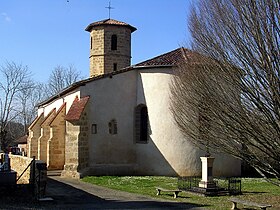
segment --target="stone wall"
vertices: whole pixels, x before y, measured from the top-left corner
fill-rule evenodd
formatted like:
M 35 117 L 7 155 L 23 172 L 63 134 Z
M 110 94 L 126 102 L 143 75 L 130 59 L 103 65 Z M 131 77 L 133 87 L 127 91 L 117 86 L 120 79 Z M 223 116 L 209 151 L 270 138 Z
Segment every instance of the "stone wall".
M 85 110 L 82 115 L 80 121 L 80 128 L 79 143 L 78 141 L 79 147 L 78 151 L 79 153 L 79 170 L 82 170 L 88 167 L 89 167 L 89 153 L 88 134 L 89 130 L 88 126 L 88 122 L 87 113 Z
M 65 145 L 67 145 L 65 149 L 65 161 L 64 170 L 63 170 L 61 175 L 66 177 L 77 178 L 79 179 L 80 178 L 80 174 L 78 172 L 78 140 L 80 132 L 80 127 L 78 124 L 74 124 L 66 121 L 66 130 Z
M 11 169 L 17 172 L 17 179 L 28 166 L 31 163 L 32 159 L 32 158 L 16 155 L 11 155 L 11 154 L 9 155 L 10 159 Z M 27 184 L 29 183 L 30 175 L 30 168 L 28 168 L 21 178 L 19 180 L 17 183 L 18 184 Z
M 33 158 L 30 158 L 22 156 L 9 154 L 11 169 L 12 170 L 17 172 L 17 180 L 20 176 L 20 178 L 17 182 L 17 184 L 33 184 L 33 172 L 32 174 L 34 164 L 28 165 L 32 162 Z M 35 160 L 35 165 L 36 165 L 34 173 L 35 177 L 35 185 L 34 185 L 36 188 L 40 186 L 40 190 L 44 190 L 43 191 L 35 190 L 36 193 L 41 193 L 40 194 L 36 196 L 40 196 L 42 192 L 42 194 L 44 194 L 45 187 L 47 182 L 47 172 L 46 163 L 42 161 L 38 160 Z
M 67 145 L 65 149 L 65 162 L 64 169 L 61 175 L 65 177 L 76 178 L 80 178 L 86 175 L 89 171 L 89 155 L 88 134 L 89 130 L 88 125 L 88 105 L 85 110 L 82 114 L 80 120 L 71 122 L 66 120 L 66 132 L 65 145 Z
M 41 115 L 36 118 L 29 128 L 29 134 L 27 142 L 28 142 L 27 147 L 27 155 L 28 157 L 32 157 L 35 156 L 35 158 L 38 158 L 38 140 L 41 134 L 41 124 L 44 119 L 44 117 L 42 113 Z
M 48 163 L 48 169 L 63 169 L 65 160 L 65 119 L 64 121 L 66 110 L 66 102 L 59 110 L 55 118 L 51 123 L 50 125 L 51 127 L 50 138 L 48 142 L 49 151 L 48 158 L 49 162 Z
M 116 26 L 110 25 L 112 26 L 99 26 L 92 30 L 90 34 L 91 38 L 90 39 L 91 43 L 90 56 L 90 77 L 95 76 L 112 72 L 114 71 L 114 66 L 115 64 L 118 70 L 130 66 L 131 62 L 131 31 L 128 27 Z M 112 51 L 111 46 L 111 39 L 112 35 L 117 35 L 117 49 Z
M 41 125 L 41 135 L 38 140 L 38 159 L 39 159 L 47 163 L 48 165 L 48 157 L 49 159 L 48 153 L 49 155 L 48 141 L 50 137 L 50 124 L 56 115 L 56 113 L 55 109 L 53 109 L 44 120 Z
M 98 28 L 91 31 L 91 40 L 92 42 L 90 52 L 90 77 L 99 75 L 104 74 L 104 31 L 99 28 Z
M 129 67 L 131 63 L 131 31 L 129 28 L 125 27 L 119 27 L 113 26 L 115 27 L 105 28 L 104 45 L 104 60 L 104 73 L 108 73 L 113 72 L 113 67 L 115 63 L 117 66 L 117 70 L 119 70 L 126 67 Z M 111 39 L 112 35 L 117 35 L 117 50 L 111 50 Z

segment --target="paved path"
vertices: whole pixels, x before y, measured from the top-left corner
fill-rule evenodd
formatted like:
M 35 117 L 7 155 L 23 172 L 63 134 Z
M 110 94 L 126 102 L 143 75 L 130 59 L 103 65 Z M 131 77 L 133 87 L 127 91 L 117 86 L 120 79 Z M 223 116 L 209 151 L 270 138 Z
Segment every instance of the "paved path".
M 58 176 L 49 176 L 46 193 L 46 196 L 55 199 L 52 201 L 47 201 L 41 202 L 40 209 L 191 209 L 195 210 L 202 209 L 201 207 L 195 206 L 192 204 L 176 202 L 177 201 L 168 201 L 160 199 L 161 198 L 157 199 L 146 196 L 130 193 L 114 190 L 94 185 L 77 180 L 62 178 Z

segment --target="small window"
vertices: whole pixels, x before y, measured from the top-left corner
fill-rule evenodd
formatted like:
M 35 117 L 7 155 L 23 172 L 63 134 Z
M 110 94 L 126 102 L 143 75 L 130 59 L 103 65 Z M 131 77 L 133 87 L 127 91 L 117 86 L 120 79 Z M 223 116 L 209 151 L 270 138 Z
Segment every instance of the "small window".
M 92 124 L 91 131 L 92 134 L 97 134 L 97 124 Z
M 90 37 L 90 49 L 94 48 L 93 47 L 93 39 L 94 38 Z
M 116 36 L 115 34 L 111 36 L 111 50 L 117 50 L 117 34 Z
M 113 66 L 113 71 L 117 71 L 117 63 L 114 63 Z
M 136 142 L 139 143 L 147 143 L 148 141 L 148 113 L 147 108 L 145 105 L 141 104 L 135 108 L 135 134 Z
M 112 119 L 108 124 L 109 129 L 109 133 L 113 135 L 116 134 L 117 134 L 117 123 L 115 119 Z

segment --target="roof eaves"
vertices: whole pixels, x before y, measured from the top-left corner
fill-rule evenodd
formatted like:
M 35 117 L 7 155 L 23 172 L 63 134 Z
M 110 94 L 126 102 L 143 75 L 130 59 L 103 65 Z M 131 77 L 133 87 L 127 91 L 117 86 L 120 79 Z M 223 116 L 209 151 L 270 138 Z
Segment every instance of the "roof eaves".
M 39 107 L 44 105 L 56 99 L 61 97 L 63 95 L 70 92 L 70 91 L 75 90 L 75 89 L 81 87 L 79 86 L 83 86 L 86 82 L 87 83 L 88 78 L 87 80 L 86 78 L 85 80 L 83 80 L 76 82 L 69 86 L 61 90 L 61 91 L 47 99 L 37 104 L 36 107 Z
M 95 22 L 94 22 L 88 25 L 85 29 L 85 31 L 91 32 L 92 28 L 95 27 L 104 25 L 115 26 L 127 27 L 128 28 L 131 30 L 131 33 L 137 30 L 137 29 L 129 24 L 128 24 L 124 22 L 112 19 L 106 19 L 104 20 L 99 21 Z
M 185 48 L 178 48 L 174 50 L 155 57 L 150 59 L 131 66 L 121 69 L 117 71 L 97 76 L 89 78 L 76 82 L 62 90 L 57 94 L 42 102 L 36 105 L 39 107 L 51 102 L 52 101 L 71 91 L 84 85 L 89 82 L 101 79 L 122 73 L 137 69 L 157 68 L 175 67 L 178 66 L 178 63 L 166 64 L 156 64 L 152 65 L 148 64 L 144 65 L 140 65 L 143 63 L 143 64 L 148 63 L 148 62 L 159 58 L 166 55 L 180 50 L 184 59 L 187 59 L 187 53 L 190 51 Z
M 160 68 L 173 67 L 178 65 L 174 64 L 170 64 L 168 65 L 152 65 L 138 66 L 133 66 L 133 69 L 138 69 L 153 68 Z
M 45 113 L 41 113 L 39 117 L 38 115 L 33 121 L 29 127 L 29 129 L 32 129 L 33 127 L 42 116 L 43 118 L 43 114 Z
M 56 113 L 54 117 L 49 123 L 50 127 L 51 125 L 60 113 L 63 109 L 64 108 L 66 107 L 66 103 L 65 101 Z
M 41 126 L 46 122 L 48 118 L 50 118 L 52 114 L 56 112 L 56 108 L 53 108 L 45 118 L 42 122 L 41 125 Z
M 90 96 L 86 96 L 79 99 L 78 97 L 75 98 L 68 112 L 65 117 L 65 120 L 68 121 L 79 121 L 84 110 L 89 100 Z

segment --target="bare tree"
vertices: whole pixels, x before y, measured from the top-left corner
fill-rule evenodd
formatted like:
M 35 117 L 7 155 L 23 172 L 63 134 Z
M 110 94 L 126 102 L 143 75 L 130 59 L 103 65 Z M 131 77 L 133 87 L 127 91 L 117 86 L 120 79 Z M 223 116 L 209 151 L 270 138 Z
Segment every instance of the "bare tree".
M 54 95 L 61 91 L 63 89 L 77 81 L 82 78 L 81 77 L 80 74 L 73 65 L 69 65 L 68 67 L 64 67 L 59 65 L 55 67 L 50 76 L 48 81 L 47 88 L 47 92 L 49 96 Z
M 45 85 L 41 83 L 37 83 L 30 81 L 30 83 L 25 85 L 29 86 L 28 87 L 21 89 L 18 94 L 16 98 L 18 103 L 18 111 L 20 111 L 19 115 L 17 117 L 17 121 L 23 124 L 23 133 L 27 135 L 28 127 L 36 116 L 37 107 L 36 107 L 38 103 L 47 98 L 46 92 L 44 91 L 45 89 Z
M 193 8 L 190 18 L 190 28 L 193 38 L 193 49 L 204 55 L 197 64 L 186 61 L 175 73 L 176 75 L 171 86 L 173 100 L 171 107 L 175 120 L 184 134 L 195 144 L 201 148 L 207 150 L 226 153 L 243 160 L 252 166 L 264 177 L 280 187 L 280 81 L 279 77 L 280 69 L 280 16 L 279 12 L 280 4 L 278 0 L 200 0 L 198 5 Z M 276 181 L 268 178 L 273 176 L 277 178 Z
M 22 112 L 18 108 L 18 104 L 17 97 L 20 92 L 31 88 L 30 75 L 27 66 L 19 65 L 13 62 L 7 62 L 5 66 L 1 66 L 0 71 L 1 75 L 0 88 L 0 137 L 1 149 L 6 152 L 12 138 L 7 138 L 9 134 L 8 129 L 9 122 L 12 122 Z

